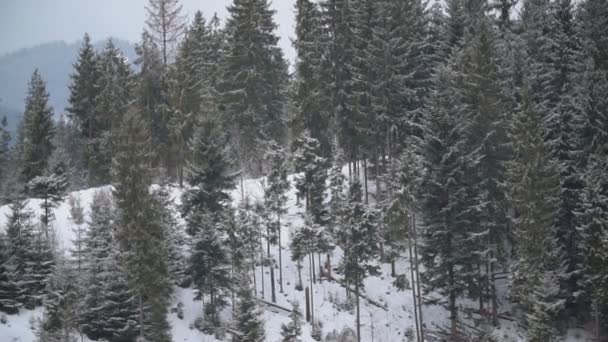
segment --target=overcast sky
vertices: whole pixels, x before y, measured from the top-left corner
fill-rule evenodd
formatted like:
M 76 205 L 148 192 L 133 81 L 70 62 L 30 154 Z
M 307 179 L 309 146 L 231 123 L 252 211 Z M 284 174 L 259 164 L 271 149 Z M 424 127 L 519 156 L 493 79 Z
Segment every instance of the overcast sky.
M 94 41 L 102 40 L 108 37 L 115 37 L 134 42 L 138 41 L 144 26 L 146 0 L 0 0 L 0 54 L 48 42 L 61 40 L 71 42 L 81 39 L 84 33 L 88 32 Z M 281 37 L 281 45 L 287 57 L 292 60 L 294 53 L 289 39 L 293 34 L 293 4 L 295 0 L 274 0 L 272 6 L 277 12 L 275 20 L 279 26 L 278 33 Z M 227 13 L 226 8 L 232 0 L 181 0 L 186 15 L 191 19 L 196 10 L 202 10 L 206 18 L 216 12 L 224 19 Z

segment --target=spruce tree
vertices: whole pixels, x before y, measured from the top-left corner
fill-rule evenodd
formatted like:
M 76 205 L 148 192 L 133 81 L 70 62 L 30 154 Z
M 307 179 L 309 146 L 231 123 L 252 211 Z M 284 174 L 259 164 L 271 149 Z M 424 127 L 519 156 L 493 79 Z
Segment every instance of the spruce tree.
M 185 285 L 187 279 L 186 275 L 187 261 L 184 255 L 183 250 L 186 244 L 185 239 L 185 234 L 183 224 L 178 219 L 178 209 L 175 203 L 175 199 L 170 195 L 171 188 L 166 185 L 161 185 L 154 189 L 152 193 L 154 197 L 163 231 L 164 249 L 164 256 L 172 283 L 179 286 Z
M 96 186 L 110 183 L 111 162 L 114 154 L 114 146 L 122 118 L 128 107 L 132 85 L 130 68 L 122 53 L 114 44 L 112 40 L 108 40 L 104 48 L 100 53 L 98 63 L 99 76 L 96 86 L 97 91 L 95 101 L 94 115 L 98 119 L 97 128 L 101 131 L 89 143 L 87 147 L 89 162 L 89 185 Z
M 421 232 L 422 245 L 420 246 L 421 262 L 426 267 L 422 275 L 425 291 L 437 291 L 447 297 L 451 323 L 450 334 L 454 337 L 458 331 L 458 314 L 457 299 L 466 292 L 468 285 L 477 283 L 477 271 L 469 243 L 470 221 L 464 214 L 470 212 L 474 204 L 467 191 L 467 173 L 475 164 L 477 160 L 475 155 L 467 152 L 465 131 L 469 123 L 461 117 L 458 110 L 459 96 L 456 90 L 459 80 L 455 71 L 454 61 L 450 61 L 447 66 L 442 66 L 438 68 L 433 90 L 426 113 L 424 139 L 422 146 L 422 167 L 424 171 L 421 182 L 420 203 L 424 228 Z
M 58 341 L 76 341 L 75 333 L 78 328 L 78 322 L 79 314 L 78 307 L 79 299 L 78 276 L 68 259 L 58 259 L 55 267 L 47 282 L 47 292 L 43 302 L 45 309 L 44 318 L 40 328 L 45 335 L 52 336 L 59 336 Z M 42 340 L 46 341 L 50 339 L 43 339 Z
M 69 219 L 75 227 L 71 229 L 74 232 L 75 238 L 72 242 L 75 247 L 70 251 L 72 256 L 76 260 L 77 266 L 77 270 L 79 277 L 84 269 L 83 265 L 86 253 L 85 248 L 85 231 L 84 227 L 85 219 L 85 215 L 80 196 L 76 195 L 71 195 L 68 197 L 68 201 L 70 208 L 70 214 Z
M 220 323 L 220 318 L 219 314 L 223 308 L 227 305 L 226 297 L 230 288 L 229 265 L 228 255 L 224 242 L 221 237 L 223 232 L 222 227 L 212 220 L 210 214 L 200 222 L 203 226 L 197 231 L 191 250 L 189 265 L 190 274 L 198 292 L 197 297 L 203 299 L 205 319 L 214 326 L 218 327 Z M 205 303 L 205 297 L 209 298 Z
M 480 159 L 470 176 L 470 182 L 467 186 L 469 193 L 476 197 L 476 213 L 471 217 L 478 226 L 478 231 L 475 237 L 479 255 L 483 255 L 478 262 L 480 269 L 480 306 L 487 300 L 493 326 L 498 324 L 498 300 L 494 275 L 504 264 L 507 256 L 504 243 L 509 235 L 507 214 L 508 202 L 506 185 L 506 163 L 509 157 L 507 130 L 508 120 L 504 96 L 500 81 L 496 39 L 490 22 L 483 12 L 484 7 L 480 5 L 468 13 L 470 22 L 466 28 L 465 45 L 458 57 L 460 62 L 463 81 L 457 88 L 462 95 L 460 104 L 463 118 L 472 124 L 466 130 L 467 150 L 478 152 Z
M 270 214 L 276 218 L 276 222 L 275 229 L 277 233 L 279 250 L 279 276 L 280 292 L 283 293 L 283 278 L 282 255 L 282 234 L 281 217 L 287 213 L 285 206 L 287 199 L 287 193 L 290 188 L 290 183 L 288 179 L 288 163 L 286 152 L 282 147 L 275 143 L 269 143 L 265 158 L 268 165 L 267 180 L 268 184 L 265 190 L 265 205 Z
M 292 309 L 290 315 L 290 321 L 287 325 L 283 324 L 281 327 L 281 332 L 282 342 L 300 342 L 302 341 L 300 337 L 302 333 L 302 314 L 300 310 L 298 302 L 292 302 Z
M 125 254 L 126 266 L 128 273 L 130 287 L 137 297 L 139 316 L 139 338 L 144 340 L 165 341 L 170 340 L 167 318 L 167 303 L 169 292 L 169 277 L 164 253 L 165 249 L 162 223 L 155 206 L 154 199 L 149 189 L 152 179 L 149 167 L 151 159 L 150 138 L 142 117 L 137 111 L 132 109 L 125 114 L 117 141 L 117 152 L 113 161 L 114 195 L 119 213 L 119 227 L 117 237 L 122 250 Z
M 123 266 L 125 262 L 124 256 L 120 253 L 118 244 L 114 237 L 117 229 L 117 214 L 110 193 L 104 190 L 99 190 L 94 193 L 89 212 L 88 227 L 87 234 L 84 240 L 85 268 L 85 274 L 83 284 L 84 291 L 81 305 L 79 309 L 81 313 L 79 324 L 82 332 L 92 339 L 106 339 L 112 342 L 132 341 L 138 334 L 138 307 L 135 298 L 135 292 L 129 288 L 127 269 Z
M 46 84 L 43 80 L 37 68 L 32 75 L 30 80 L 23 118 L 21 136 L 19 137 L 21 170 L 20 171 L 20 180 L 24 185 L 37 176 L 42 176 L 47 168 L 49 159 L 53 150 L 52 140 L 54 135 L 53 110 L 48 104 L 49 98 L 49 94 L 46 89 Z
M 188 183 L 192 188 L 184 193 L 182 197 L 181 214 L 186 220 L 188 234 L 195 236 L 200 230 L 204 228 L 203 219 L 211 219 L 213 223 L 219 220 L 231 202 L 230 192 L 234 187 L 235 176 L 231 171 L 231 160 L 227 158 L 225 143 L 225 136 L 220 132 L 216 122 L 209 120 L 198 127 L 192 142 L 192 154 L 188 169 Z
M 262 313 L 252 292 L 249 275 L 245 272 L 240 272 L 238 279 L 238 296 L 239 300 L 236 309 L 234 327 L 233 342 L 261 342 L 265 341 L 265 332 L 264 323 L 260 317 Z
M 297 139 L 294 144 L 294 150 L 293 154 L 295 171 L 303 175 L 296 177 L 295 186 L 299 197 L 305 199 L 305 204 L 306 212 L 311 214 L 317 224 L 323 224 L 325 217 L 324 197 L 325 183 L 327 176 L 325 168 L 326 166 L 326 159 L 321 156 L 321 151 L 319 141 L 311 137 L 309 132 L 305 130 Z
M 332 118 L 328 108 L 330 104 L 327 98 L 328 80 L 323 79 L 324 73 L 324 65 L 326 57 L 322 48 L 327 44 L 327 32 L 324 27 L 319 6 L 316 2 L 308 0 L 300 0 L 295 3 L 296 15 L 296 38 L 293 43 L 297 53 L 295 83 L 291 100 L 296 110 L 292 124 L 293 133 L 296 137 L 304 130 L 308 130 L 313 138 L 319 141 L 322 155 L 327 157 L 331 148 L 330 131 Z
M 54 214 L 53 210 L 58 206 L 63 199 L 67 186 L 67 181 L 65 175 L 60 173 L 62 171 L 58 170 L 59 172 L 42 176 L 38 176 L 31 180 L 27 185 L 29 193 L 42 200 L 40 205 L 42 212 L 40 216 L 40 220 L 44 229 L 46 239 L 50 238 L 49 234 L 50 224 L 53 219 L 54 221 Z
M 326 50 L 328 62 L 323 71 L 323 77 L 329 81 L 331 98 L 330 107 L 334 113 L 334 122 L 340 145 L 346 153 L 348 161 L 353 161 L 357 158 L 356 153 L 356 131 L 354 118 L 356 101 L 354 86 L 354 53 L 355 45 L 354 10 L 350 1 L 334 0 L 327 0 L 320 3 L 323 14 L 323 26 L 326 27 L 329 40 L 324 49 Z
M 269 0 L 234 0 L 228 8 L 229 16 L 225 29 L 227 33 L 227 48 L 223 64 L 223 75 L 220 87 L 224 129 L 230 132 L 230 139 L 242 169 L 258 173 L 263 152 L 261 143 L 269 140 L 282 141 L 285 133 L 283 116 L 284 98 L 284 90 L 287 80 L 287 67 L 281 49 L 277 46 L 279 38 L 275 33 L 274 11 L 270 9 Z
M 38 230 L 33 220 L 33 214 L 31 210 L 26 209 L 26 202 L 16 201 L 11 205 L 11 209 L 6 228 L 8 243 L 8 249 L 10 257 L 8 262 L 15 276 L 14 280 L 20 290 L 19 295 L 16 300 L 28 309 L 32 309 L 42 304 L 42 300 L 46 285 L 47 278 L 53 272 L 54 258 L 51 248 L 51 243 L 45 236 L 42 230 Z
M 362 202 L 362 194 L 361 185 L 357 179 L 350 185 L 348 199 L 340 229 L 337 234 L 337 242 L 344 252 L 344 255 L 339 266 L 339 270 L 343 275 L 348 285 L 352 284 L 355 288 L 357 340 L 361 342 L 360 321 L 360 304 L 359 298 L 364 280 L 369 275 L 376 275 L 378 272 L 378 268 L 373 262 L 378 254 L 379 250 L 380 237 L 377 230 L 377 224 L 378 214 L 374 209 L 367 206 Z
M 558 174 L 554 163 L 550 160 L 549 153 L 543 138 L 541 114 L 534 110 L 529 87 L 527 83 L 522 91 L 522 104 L 515 118 L 511 135 L 514 153 L 513 159 L 509 164 L 509 179 L 511 203 L 514 211 L 514 237 L 515 259 L 512 268 L 513 274 L 511 292 L 512 298 L 519 303 L 525 312 L 530 312 L 535 304 L 532 300 L 534 292 L 540 284 L 540 278 L 546 270 L 557 271 L 550 269 L 550 259 L 555 252 L 553 242 L 555 235 L 555 220 L 557 211 L 559 184 Z
M 21 306 L 22 305 L 15 300 L 20 296 L 20 290 L 16 283 L 16 275 L 14 272 L 14 266 L 10 263 L 9 246 L 9 242 L 4 233 L 0 233 L 0 311 L 9 314 L 14 314 L 18 313 Z
M 581 275 L 582 285 L 589 296 L 593 316 L 595 323 L 596 334 L 600 334 L 601 330 L 606 328 L 606 318 L 608 314 L 608 293 L 607 289 L 608 273 L 608 231 L 607 226 L 608 182 L 605 171 L 606 163 L 605 159 L 594 157 L 590 161 L 586 181 L 586 188 L 584 193 L 582 210 L 578 214 L 578 233 L 581 239 L 581 257 L 583 261 L 583 271 Z
M 71 82 L 69 86 L 70 91 L 69 102 L 69 106 L 66 108 L 68 117 L 75 126 L 84 145 L 83 152 L 84 166 L 89 174 L 93 174 L 93 154 L 90 148 L 94 146 L 93 142 L 100 137 L 101 124 L 102 118 L 97 116 L 95 110 L 98 90 L 97 86 L 100 75 L 99 74 L 98 57 L 91 43 L 89 35 L 85 33 L 82 45 L 79 52 L 78 58 L 74 66 L 74 71 L 70 76 Z

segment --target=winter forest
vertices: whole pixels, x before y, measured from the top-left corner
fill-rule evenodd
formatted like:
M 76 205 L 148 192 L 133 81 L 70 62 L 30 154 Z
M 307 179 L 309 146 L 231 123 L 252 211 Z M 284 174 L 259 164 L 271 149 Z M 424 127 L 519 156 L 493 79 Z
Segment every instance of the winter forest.
M 277 342 L 316 341 L 339 342 L 497 342 L 608 341 L 608 0 L 295 0 L 292 42 L 297 55 L 291 66 L 281 50 L 270 0 L 233 0 L 226 19 L 200 11 L 188 19 L 179 0 L 149 0 L 135 60 L 129 60 L 109 39 L 102 49 L 96 49 L 86 33 L 70 77 L 69 106 L 64 114 L 53 111 L 43 74 L 33 69 L 18 131 L 13 135 L 3 119 L 0 132 L 0 340 L 28 342 L 149 342 L 190 341 Z

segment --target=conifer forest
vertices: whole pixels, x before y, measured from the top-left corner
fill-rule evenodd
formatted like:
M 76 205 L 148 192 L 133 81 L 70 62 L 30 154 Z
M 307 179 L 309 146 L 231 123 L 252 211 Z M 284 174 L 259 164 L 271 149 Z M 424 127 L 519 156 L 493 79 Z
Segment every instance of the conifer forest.
M 192 342 L 196 341 L 271 342 L 507 342 L 608 341 L 608 0 L 290 0 L 295 20 L 290 38 L 296 55 L 291 61 L 280 46 L 273 3 L 289 0 L 231 0 L 225 17 L 199 11 L 187 16 L 179 0 L 146 0 L 146 19 L 135 47 L 136 59 L 126 57 L 110 38 L 99 48 L 85 32 L 69 77 L 69 100 L 64 112 L 52 106 L 44 73 L 33 67 L 17 130 L 11 130 L 5 117 L 0 126 L 0 340 L 8 342 Z

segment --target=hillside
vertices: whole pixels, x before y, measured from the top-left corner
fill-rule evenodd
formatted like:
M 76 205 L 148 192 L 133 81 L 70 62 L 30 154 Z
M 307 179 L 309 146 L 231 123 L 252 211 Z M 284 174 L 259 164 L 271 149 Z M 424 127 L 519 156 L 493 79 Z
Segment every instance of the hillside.
M 394 279 L 390 276 L 390 264 L 381 264 L 381 276 L 368 278 L 365 282 L 365 296 L 381 306 L 379 307 L 362 299 L 362 340 L 379 342 L 412 341 L 405 336 L 413 328 L 412 303 L 412 296 L 410 291 L 399 292 L 392 284 Z M 337 283 L 325 279 L 314 284 L 315 318 L 323 324 L 322 328 L 324 340 L 333 333 L 340 334 L 346 327 L 354 329 L 355 317 L 353 313 L 339 308 L 347 303 L 345 289 Z M 290 307 L 289 301 L 297 300 L 303 308 L 304 292 L 296 290 L 297 274 L 296 266 L 289 257 L 289 235 L 292 229 L 302 223 L 301 215 L 304 210 L 296 204 L 295 191 L 292 187 L 289 193 L 287 223 L 283 227 L 283 233 L 286 237 L 283 242 L 284 277 L 285 293 L 277 295 L 277 305 Z M 212 341 L 217 340 L 191 328 L 194 322 L 202 313 L 202 302 L 193 300 L 193 290 L 176 288 L 172 308 L 180 302 L 183 304 L 184 318 L 180 320 L 174 312 L 170 317 L 174 342 Z M 39 308 L 34 311 L 22 310 L 18 316 L 8 316 L 8 324 L 0 324 L 0 331 L 7 341 L 33 342 L 35 338 L 31 328 L 32 317 L 40 317 L 42 310 Z M 65 253 L 71 249 L 74 236 L 69 218 L 69 207 L 66 200 L 55 211 L 56 219 L 53 224 L 56 232 L 59 248 Z M 280 310 L 266 309 L 264 317 L 268 341 L 279 341 L 281 324 L 288 322 L 287 313 Z M 435 331 L 449 323 L 447 311 L 438 305 L 426 305 L 424 309 L 426 332 Z M 501 327 L 493 334 L 505 342 L 525 341 L 522 331 L 512 321 L 502 320 Z M 253 200 L 260 199 L 263 194 L 262 179 L 245 180 L 244 187 L 245 196 Z M 268 268 L 263 270 L 266 284 L 263 294 L 260 287 L 262 274 L 259 266 L 256 273 L 258 298 L 270 299 L 270 292 Z M 90 204 L 93 194 L 101 188 L 92 188 L 71 194 L 80 197 L 85 208 Z M 404 256 L 397 264 L 397 272 L 409 275 L 409 260 Z M 310 324 L 305 324 L 303 330 L 303 341 L 312 342 Z M 4 226 L 9 207 L 0 207 L 0 226 Z M 172 188 L 172 197 L 178 205 L 182 191 L 178 188 Z M 310 275 L 308 267 L 303 267 L 303 281 L 310 285 Z M 39 200 L 31 199 L 28 205 L 32 210 L 39 211 Z M 235 206 L 243 195 L 235 190 L 232 195 Z M 335 264 L 342 254 L 337 250 L 332 256 Z M 224 320 L 229 320 L 231 310 L 227 309 L 223 314 Z M 567 341 L 587 341 L 584 337 L 573 337 Z M 475 307 L 475 303 L 461 302 L 462 307 Z M 276 258 L 278 254 L 278 248 L 272 248 L 272 254 Z M 430 294 L 429 298 L 441 299 L 436 294 Z M 293 176 L 289 177 L 293 185 Z

